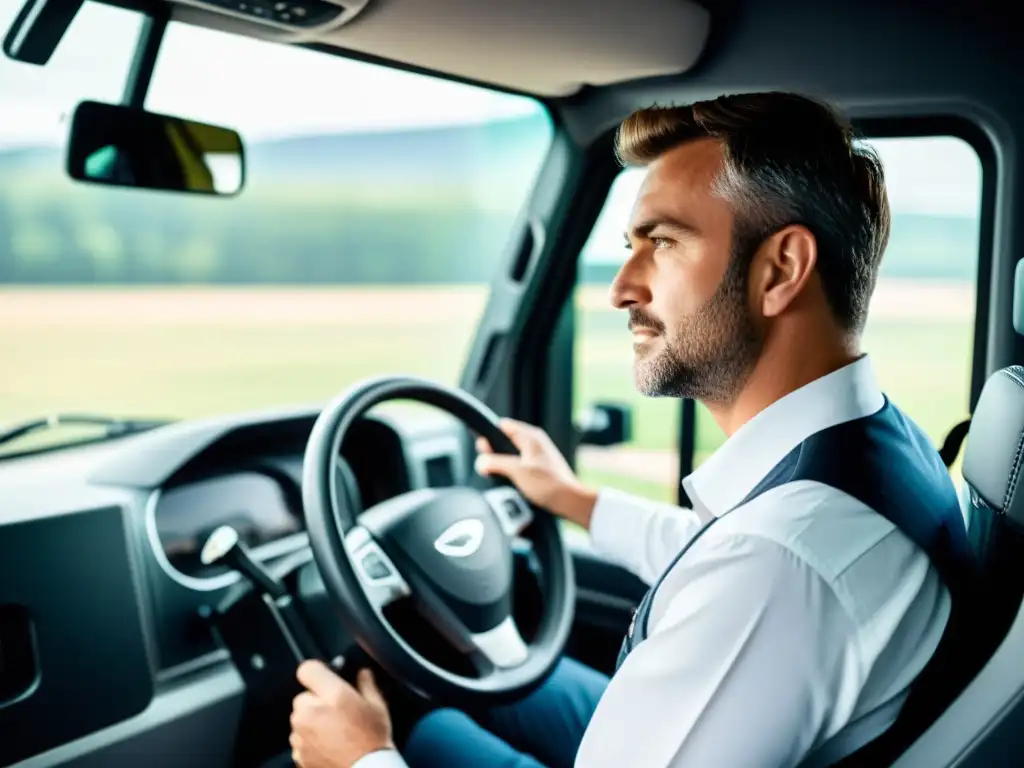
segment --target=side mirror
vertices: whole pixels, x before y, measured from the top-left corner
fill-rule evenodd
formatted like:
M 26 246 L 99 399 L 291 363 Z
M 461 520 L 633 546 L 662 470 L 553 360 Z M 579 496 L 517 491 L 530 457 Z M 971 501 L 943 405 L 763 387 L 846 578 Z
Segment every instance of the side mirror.
M 627 443 L 632 440 L 631 411 L 628 406 L 610 403 L 595 403 L 583 412 L 577 422 L 578 445 L 612 446 Z
M 95 184 L 223 196 L 232 196 L 240 191 L 244 182 L 244 154 L 241 137 L 233 130 L 124 106 L 85 101 L 78 105 L 72 118 L 67 156 L 67 170 L 72 179 Z

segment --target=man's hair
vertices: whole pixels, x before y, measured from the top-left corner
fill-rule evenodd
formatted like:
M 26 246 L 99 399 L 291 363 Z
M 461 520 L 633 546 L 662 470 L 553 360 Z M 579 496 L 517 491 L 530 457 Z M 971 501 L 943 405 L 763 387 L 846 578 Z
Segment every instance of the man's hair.
M 851 125 L 829 105 L 798 94 L 772 92 L 724 96 L 686 106 L 652 107 L 634 113 L 619 126 L 615 152 L 623 166 L 644 166 L 683 143 L 707 137 L 719 141 L 724 149 L 724 165 L 714 191 L 730 203 L 734 211 L 734 255 L 750 259 L 759 244 L 776 231 L 792 223 L 806 226 L 816 238 L 818 250 L 817 267 L 829 306 L 843 330 L 859 333 L 863 328 L 881 259 L 889 238 L 890 213 L 881 162 L 872 149 L 856 142 Z

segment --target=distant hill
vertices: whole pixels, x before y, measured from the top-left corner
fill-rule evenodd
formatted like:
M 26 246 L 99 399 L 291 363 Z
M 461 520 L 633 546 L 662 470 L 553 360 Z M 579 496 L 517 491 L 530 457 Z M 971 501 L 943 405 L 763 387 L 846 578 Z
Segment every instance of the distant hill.
M 468 126 L 292 138 L 248 144 L 248 186 L 238 198 L 227 200 L 95 187 L 72 182 L 64 176 L 62 152 L 51 148 L 31 148 L 0 152 L 0 283 L 70 283 L 354 284 L 479 283 L 489 280 L 542 158 L 551 131 L 543 118 L 531 118 Z M 896 214 L 883 275 L 920 279 L 973 280 L 977 262 L 977 221 L 968 218 Z M 608 284 L 623 254 L 588 253 L 581 266 L 581 281 Z
M 882 277 L 933 280 L 972 281 L 976 279 L 978 259 L 978 223 L 976 219 L 956 216 L 934 216 L 918 214 L 898 213 L 893 215 L 891 235 L 880 271 Z M 622 253 L 586 252 L 581 265 L 582 279 L 586 282 L 607 283 L 612 279 L 622 258 Z
M 63 169 L 64 154 L 56 149 L 45 147 L 29 147 L 7 150 L 0 150 L 0 178 L 6 173 L 33 171 L 46 171 L 54 168 Z
M 383 178 L 403 179 L 412 182 L 456 182 L 462 180 L 491 180 L 512 174 L 535 173 L 549 136 L 546 123 L 535 119 L 503 121 L 482 125 L 399 131 L 357 133 L 334 136 L 315 136 L 256 143 L 247 150 L 247 160 L 251 163 L 255 181 L 263 174 L 282 180 L 378 181 Z
M 498 121 L 482 124 L 417 129 L 413 131 L 393 130 L 310 136 L 245 143 L 249 179 L 254 185 L 272 178 L 276 182 L 352 182 L 379 183 L 381 179 L 400 179 L 405 183 L 454 183 L 492 180 L 534 173 L 551 134 L 546 119 L 541 117 Z M 63 151 L 52 148 L 21 148 L 5 152 L 0 149 L 0 180 L 7 172 L 63 168 Z

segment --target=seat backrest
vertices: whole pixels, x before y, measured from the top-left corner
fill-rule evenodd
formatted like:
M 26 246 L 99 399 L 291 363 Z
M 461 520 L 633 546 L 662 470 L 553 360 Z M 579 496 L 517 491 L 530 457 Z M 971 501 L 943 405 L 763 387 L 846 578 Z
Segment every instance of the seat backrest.
M 1024 490 L 1020 475 L 1024 474 L 1024 368 L 1014 366 L 994 373 L 986 383 L 970 423 L 963 463 L 965 511 L 968 538 L 979 565 L 978 573 L 956 591 L 949 626 L 934 656 L 911 687 L 910 694 L 895 724 L 878 738 L 835 765 L 842 768 L 889 765 L 936 721 L 992 656 L 1017 614 L 1024 596 Z
M 973 415 L 967 437 L 963 465 L 965 512 L 969 540 L 978 557 L 985 597 L 990 607 L 985 629 L 990 635 L 987 645 L 990 654 L 1005 634 L 1020 608 L 1024 590 L 1024 470 L 1024 366 L 1011 366 L 995 372 L 986 382 Z

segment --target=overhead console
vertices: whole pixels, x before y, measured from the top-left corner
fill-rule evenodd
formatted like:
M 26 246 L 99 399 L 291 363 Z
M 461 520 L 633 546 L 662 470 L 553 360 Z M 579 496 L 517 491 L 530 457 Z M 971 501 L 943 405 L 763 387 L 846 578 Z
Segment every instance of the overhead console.
M 174 18 L 184 21 L 195 21 L 205 25 L 221 27 L 228 31 L 244 31 L 230 25 L 231 19 L 259 24 L 260 31 L 246 30 L 249 34 L 269 36 L 282 41 L 295 42 L 315 39 L 350 22 L 366 8 L 371 0 L 177 0 L 174 11 Z M 209 17 L 200 17 L 195 10 L 215 12 L 222 17 L 227 17 L 228 25 L 221 23 L 212 23 Z
M 195 4 L 202 7 L 212 7 L 236 13 L 256 21 L 287 27 L 315 28 L 324 25 L 336 26 L 331 22 L 336 22 L 348 11 L 345 6 L 325 0 L 208 0 Z

